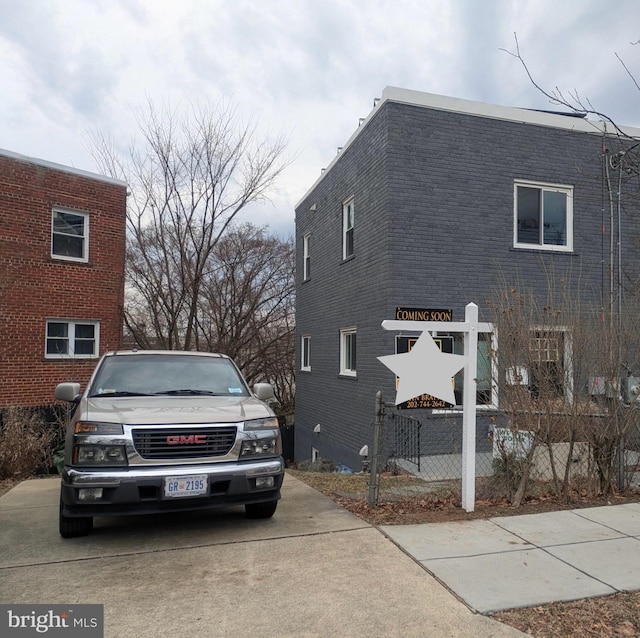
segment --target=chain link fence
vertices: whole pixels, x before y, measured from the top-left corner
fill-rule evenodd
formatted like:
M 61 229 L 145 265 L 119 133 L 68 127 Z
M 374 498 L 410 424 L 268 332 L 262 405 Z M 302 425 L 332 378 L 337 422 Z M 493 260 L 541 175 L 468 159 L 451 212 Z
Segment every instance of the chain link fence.
M 521 415 L 514 425 L 514 416 L 496 411 L 478 412 L 476 432 L 476 501 L 533 498 L 581 496 L 597 496 L 607 484 L 622 493 L 638 490 L 640 486 L 640 411 L 630 406 L 634 413 L 625 415 L 626 433 L 624 437 L 602 436 L 609 426 L 610 414 L 589 415 L 568 426 L 566 416 L 556 414 L 550 421 L 549 429 L 541 428 L 539 415 Z M 405 410 L 384 402 L 379 392 L 376 398 L 373 450 L 368 498 L 370 506 L 385 501 L 417 498 L 427 500 L 447 499 L 460 502 L 462 486 L 462 416 L 460 412 L 425 410 Z

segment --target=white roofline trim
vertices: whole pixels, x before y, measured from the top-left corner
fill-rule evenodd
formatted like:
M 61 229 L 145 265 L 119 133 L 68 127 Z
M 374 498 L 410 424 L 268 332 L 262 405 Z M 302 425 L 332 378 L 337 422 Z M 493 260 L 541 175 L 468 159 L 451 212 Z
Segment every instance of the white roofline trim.
M 405 89 L 389 86 L 384 89 L 381 102 L 390 101 L 437 109 L 489 118 L 543 126 L 598 134 L 602 134 L 606 129 L 613 126 L 602 121 L 578 117 L 572 117 L 569 111 L 565 114 L 533 109 L 503 106 Z M 630 137 L 640 137 L 640 129 L 626 126 L 620 126 L 621 130 Z
M 127 183 L 125 181 L 72 167 L 37 158 L 27 156 L 0 148 L 0 155 L 15 160 L 37 165 L 75 175 L 109 183 L 115 185 L 127 187 Z
M 383 90 L 381 99 L 374 102 L 374 107 L 343 146 L 340 153 L 336 155 L 295 206 L 296 210 L 322 180 L 344 152 L 367 125 L 381 106 L 388 101 L 481 117 L 589 133 L 601 135 L 608 130 L 613 131 L 613 126 L 605 122 L 529 109 L 496 105 L 395 87 L 388 86 Z M 621 130 L 631 138 L 640 138 L 640 128 L 620 126 Z

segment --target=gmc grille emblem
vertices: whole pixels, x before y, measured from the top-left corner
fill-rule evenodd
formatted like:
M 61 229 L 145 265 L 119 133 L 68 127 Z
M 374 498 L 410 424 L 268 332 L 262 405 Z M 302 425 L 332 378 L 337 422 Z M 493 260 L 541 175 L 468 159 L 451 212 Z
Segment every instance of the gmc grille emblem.
M 206 444 L 206 435 L 170 435 L 166 437 L 166 441 L 168 445 L 199 444 Z

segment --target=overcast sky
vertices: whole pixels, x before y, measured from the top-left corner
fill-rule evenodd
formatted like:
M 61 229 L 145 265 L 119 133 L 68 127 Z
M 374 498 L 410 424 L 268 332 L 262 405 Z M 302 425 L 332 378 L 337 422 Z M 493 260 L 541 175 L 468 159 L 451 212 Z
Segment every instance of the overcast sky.
M 135 112 L 149 99 L 176 105 L 194 101 L 232 101 L 245 116 L 255 118 L 263 136 L 282 133 L 290 138 L 289 153 L 297 158 L 280 179 L 271 203 L 262 206 L 257 219 L 282 236 L 293 233 L 294 207 L 351 134 L 387 85 L 508 106 L 552 108 L 530 83 L 518 61 L 500 49 L 515 50 L 514 31 L 518 36 L 521 52 L 537 81 L 549 89 L 575 90 L 620 123 L 640 126 L 640 92 L 616 57 L 617 52 L 640 83 L 640 44 L 632 45 L 640 40 L 640 0 L 0 0 L 0 148 L 94 172 L 98 170 L 89 150 L 88 131 L 99 129 L 125 148 L 136 133 Z

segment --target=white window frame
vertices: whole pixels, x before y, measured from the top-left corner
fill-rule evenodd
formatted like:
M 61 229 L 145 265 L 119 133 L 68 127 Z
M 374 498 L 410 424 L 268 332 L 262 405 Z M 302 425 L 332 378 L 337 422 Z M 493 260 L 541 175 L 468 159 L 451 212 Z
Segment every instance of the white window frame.
M 477 392 L 476 397 L 477 409 L 490 409 L 494 410 L 498 408 L 498 403 L 499 399 L 498 394 L 498 389 L 496 385 L 498 370 L 497 358 L 495 354 L 498 350 L 496 330 L 495 332 L 492 325 L 490 331 L 479 333 L 488 336 L 490 364 L 490 389 L 491 397 L 489 402 L 484 404 L 477 403 Z
M 73 319 L 47 319 L 45 327 L 45 343 L 44 350 L 46 359 L 95 359 L 99 357 L 100 347 L 100 322 L 93 320 Z M 76 326 L 86 326 L 88 325 L 93 326 L 94 330 L 93 342 L 94 346 L 92 353 L 75 354 L 76 336 Z M 49 353 L 48 350 L 49 341 L 57 338 L 49 335 L 49 326 L 52 324 L 67 324 L 67 333 L 66 337 L 58 337 L 67 342 L 67 352 L 63 353 Z
M 342 329 L 340 332 L 340 374 L 346 376 L 357 377 L 357 331 L 355 327 Z M 352 367 L 353 363 L 349 360 L 351 357 L 348 346 L 350 345 L 352 336 L 356 339 L 355 345 L 356 343 L 355 367 Z
M 477 390 L 476 393 L 476 409 L 479 411 L 496 410 L 499 406 L 499 397 L 498 388 L 495 381 L 498 373 L 498 362 L 495 354 L 498 349 L 498 344 L 497 333 L 493 325 L 489 324 L 489 330 L 485 332 L 484 331 L 478 334 L 488 335 L 490 351 L 490 386 L 491 398 L 489 403 L 477 403 Z M 461 405 L 457 405 L 447 409 L 434 409 L 432 414 L 438 414 L 459 412 L 463 409 Z M 450 333 L 440 332 L 435 335 L 446 336 L 456 336 Z
M 571 332 L 565 325 L 548 327 L 550 326 L 533 325 L 530 329 L 530 339 L 533 338 L 533 334 L 537 332 L 557 333 L 561 333 L 563 337 L 562 341 L 563 347 L 562 359 L 563 371 L 563 381 L 564 385 L 563 390 L 563 397 L 570 402 L 573 400 L 574 392 L 574 381 L 573 354 L 572 349 L 573 345 Z M 532 371 L 527 370 L 528 379 L 527 380 L 530 385 L 532 381 Z M 533 348 L 530 344 L 530 352 Z
M 573 252 L 573 194 L 574 190 L 573 186 L 567 185 L 525 180 L 514 180 L 514 234 L 513 239 L 515 248 L 544 251 Z M 539 243 L 534 243 L 518 242 L 518 188 L 521 187 L 539 189 L 543 195 L 544 192 L 561 193 L 566 194 L 566 245 L 561 245 L 548 243 L 544 243 L 544 209 L 539 212 L 542 219 L 539 230 Z
M 54 259 L 88 263 L 89 255 L 89 214 L 85 212 L 57 207 L 52 208 L 51 223 L 51 257 Z M 57 235 L 74 237 L 78 237 L 77 235 L 67 234 L 59 232 L 55 232 L 54 229 L 56 214 L 68 214 L 77 216 L 83 218 L 82 250 L 82 256 L 78 257 L 63 255 L 54 252 L 54 236 Z
M 353 257 L 355 253 L 354 236 L 355 218 L 354 201 L 354 197 L 351 197 L 343 203 L 342 212 L 342 256 L 343 260 Z
M 311 267 L 310 258 L 311 260 L 310 252 L 311 234 L 304 234 L 303 241 L 303 281 L 306 281 L 310 279 L 311 271 Z
M 301 340 L 301 371 L 311 371 L 311 363 L 310 359 L 311 355 L 311 335 L 302 335 Z

